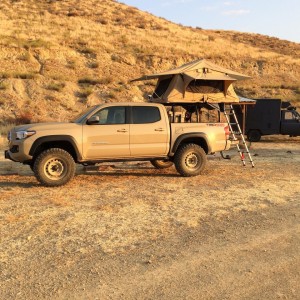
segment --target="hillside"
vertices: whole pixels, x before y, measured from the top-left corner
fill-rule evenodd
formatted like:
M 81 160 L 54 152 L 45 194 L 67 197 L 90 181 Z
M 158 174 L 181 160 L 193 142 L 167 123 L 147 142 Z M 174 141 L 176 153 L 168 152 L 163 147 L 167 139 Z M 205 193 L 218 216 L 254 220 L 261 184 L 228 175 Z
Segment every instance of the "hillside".
M 237 32 L 204 30 L 200 28 L 184 27 L 112 0 L 69 0 L 65 1 L 53 0 L 0 0 L 0 112 L 1 116 L 0 125 L 3 133 L 12 123 L 52 120 L 65 120 L 90 105 L 105 101 L 143 101 L 145 95 L 152 91 L 154 82 L 145 83 L 141 82 L 129 84 L 128 81 L 143 74 L 165 70 L 199 58 L 207 58 L 220 65 L 251 76 L 251 80 L 239 82 L 235 86 L 239 94 L 250 97 L 278 97 L 292 101 L 299 106 L 300 94 L 300 45 L 294 43 L 256 34 L 248 34 Z

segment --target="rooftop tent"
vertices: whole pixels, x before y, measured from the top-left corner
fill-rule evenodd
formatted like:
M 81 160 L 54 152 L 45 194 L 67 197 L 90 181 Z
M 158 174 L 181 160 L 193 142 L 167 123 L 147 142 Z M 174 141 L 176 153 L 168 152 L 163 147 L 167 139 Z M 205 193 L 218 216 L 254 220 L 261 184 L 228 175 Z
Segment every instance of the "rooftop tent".
M 232 83 L 237 80 L 249 78 L 248 76 L 218 66 L 204 59 L 200 59 L 183 65 L 180 67 L 159 73 L 143 76 L 132 81 L 158 79 L 156 87 L 151 98 L 151 101 L 156 102 L 161 102 L 165 103 L 172 102 L 208 102 L 212 103 L 227 102 L 239 102 L 239 99 L 232 86 Z

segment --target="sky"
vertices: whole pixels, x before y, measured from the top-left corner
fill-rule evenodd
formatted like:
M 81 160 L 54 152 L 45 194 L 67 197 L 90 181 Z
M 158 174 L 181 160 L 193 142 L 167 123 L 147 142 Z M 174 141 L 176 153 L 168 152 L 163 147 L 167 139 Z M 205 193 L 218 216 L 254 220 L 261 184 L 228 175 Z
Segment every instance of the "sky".
M 203 29 L 230 30 L 253 33 L 257 33 L 295 42 L 300 44 L 300 0 L 205 0 L 133 0 L 120 0 L 120 2 L 136 7 L 141 10 L 149 12 L 156 16 L 162 17 L 175 23 L 187 26 L 198 27 Z

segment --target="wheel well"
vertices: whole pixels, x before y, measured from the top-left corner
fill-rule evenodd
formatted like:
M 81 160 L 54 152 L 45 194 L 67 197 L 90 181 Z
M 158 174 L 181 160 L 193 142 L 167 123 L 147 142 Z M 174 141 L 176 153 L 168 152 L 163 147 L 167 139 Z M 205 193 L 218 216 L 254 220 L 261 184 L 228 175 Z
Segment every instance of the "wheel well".
M 34 157 L 34 159 L 42 152 L 48 149 L 53 148 L 59 148 L 64 150 L 68 152 L 73 158 L 76 163 L 77 161 L 77 154 L 75 149 L 71 142 L 67 141 L 50 141 L 48 142 L 44 142 L 35 149 L 33 157 Z
M 176 150 L 181 146 L 184 144 L 188 144 L 191 143 L 199 145 L 204 150 L 207 155 L 209 151 L 207 143 L 205 139 L 204 138 L 200 138 L 190 137 L 191 138 L 187 138 L 182 141 L 181 142 L 178 146 Z
M 256 131 L 260 133 L 261 135 L 261 130 L 259 129 L 249 129 L 247 132 L 248 135 L 250 132 Z

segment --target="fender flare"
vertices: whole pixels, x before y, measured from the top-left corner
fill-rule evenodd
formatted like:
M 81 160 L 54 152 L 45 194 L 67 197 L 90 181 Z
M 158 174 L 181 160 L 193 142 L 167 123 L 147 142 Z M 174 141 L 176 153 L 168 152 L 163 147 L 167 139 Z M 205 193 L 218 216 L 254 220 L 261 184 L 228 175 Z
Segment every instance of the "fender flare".
M 207 136 L 205 133 L 201 133 L 195 132 L 197 133 L 188 133 L 180 135 L 176 140 L 171 150 L 171 154 L 175 154 L 175 153 L 180 145 L 181 144 L 186 141 L 189 142 L 195 141 L 199 140 L 204 141 L 205 145 L 204 146 L 206 147 L 203 147 L 206 154 L 211 152 L 211 147 L 208 141 L 209 141 Z M 198 144 L 201 146 L 201 143 L 195 143 Z
M 29 150 L 29 155 L 34 156 L 34 155 L 36 152 L 36 151 L 42 144 L 52 142 L 67 142 L 71 144 L 75 152 L 77 161 L 78 160 L 81 160 L 81 155 L 76 142 L 74 138 L 72 136 L 66 135 L 49 135 L 51 136 L 47 136 L 41 137 L 35 140 L 31 147 L 30 152 Z

